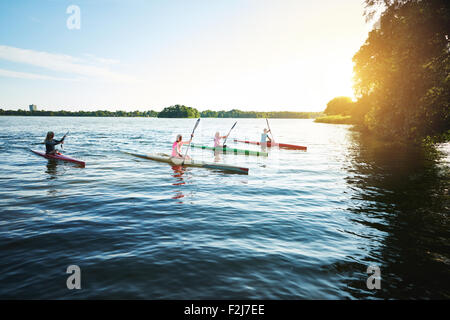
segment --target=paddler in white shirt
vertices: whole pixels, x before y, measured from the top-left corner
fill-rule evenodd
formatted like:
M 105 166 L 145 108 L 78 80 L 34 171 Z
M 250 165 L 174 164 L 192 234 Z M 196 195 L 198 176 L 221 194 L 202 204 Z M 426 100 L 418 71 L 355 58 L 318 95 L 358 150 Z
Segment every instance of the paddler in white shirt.
M 267 142 L 272 142 L 271 138 L 268 135 L 268 133 L 271 131 L 265 128 L 264 129 L 264 130 L 262 134 L 261 135 L 261 145 L 267 145 Z

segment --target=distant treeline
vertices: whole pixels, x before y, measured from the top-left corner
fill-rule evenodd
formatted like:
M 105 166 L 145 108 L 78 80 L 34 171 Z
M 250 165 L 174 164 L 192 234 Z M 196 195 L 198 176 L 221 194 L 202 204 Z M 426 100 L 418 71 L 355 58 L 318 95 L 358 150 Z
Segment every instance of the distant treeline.
M 278 111 L 267 112 L 247 111 L 242 111 L 237 109 L 233 109 L 229 111 L 218 111 L 206 110 L 201 113 L 201 117 L 206 118 L 287 118 L 306 119 L 315 118 L 323 114 L 322 112 L 300 112 Z
M 200 117 L 205 118 L 287 118 L 306 119 L 315 118 L 322 115 L 322 112 L 293 112 L 283 111 L 267 112 L 243 111 L 236 109 L 228 111 L 217 111 L 207 110 L 200 112 L 196 109 L 191 107 L 187 107 L 183 105 L 177 105 L 165 108 L 160 112 L 151 110 L 149 111 L 134 111 L 130 112 L 122 111 L 108 111 L 104 110 L 96 111 L 78 111 L 74 112 L 68 111 L 46 111 L 6 110 L 0 109 L 0 116 L 69 116 L 92 117 L 148 117 L 171 118 L 196 118 Z
M 148 111 L 134 111 L 130 112 L 122 111 L 77 111 L 73 112 L 69 111 L 42 111 L 38 110 L 34 111 L 18 110 L 6 110 L 0 109 L 0 116 L 69 116 L 92 117 L 156 117 L 158 114 L 158 112 L 152 110 Z

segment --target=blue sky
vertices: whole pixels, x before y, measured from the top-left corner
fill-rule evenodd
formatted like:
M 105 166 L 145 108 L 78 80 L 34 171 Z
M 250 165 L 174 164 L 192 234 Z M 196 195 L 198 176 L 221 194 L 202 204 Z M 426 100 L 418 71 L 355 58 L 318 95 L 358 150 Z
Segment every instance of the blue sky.
M 338 95 L 351 95 L 352 57 L 363 43 L 371 26 L 364 22 L 362 0 L 331 0 L 313 1 L 291 0 L 218 0 L 214 1 L 198 0 L 140 0 L 28 1 L 20 0 L 14 1 L 0 0 L 0 108 L 7 109 L 25 108 L 32 103 L 45 110 L 95 110 L 100 109 L 119 110 L 158 110 L 174 104 L 183 104 L 203 110 L 208 109 L 218 110 L 236 108 L 247 110 L 262 110 L 321 111 L 329 100 Z M 70 15 L 66 11 L 71 4 L 80 7 L 80 29 L 68 30 L 66 22 Z

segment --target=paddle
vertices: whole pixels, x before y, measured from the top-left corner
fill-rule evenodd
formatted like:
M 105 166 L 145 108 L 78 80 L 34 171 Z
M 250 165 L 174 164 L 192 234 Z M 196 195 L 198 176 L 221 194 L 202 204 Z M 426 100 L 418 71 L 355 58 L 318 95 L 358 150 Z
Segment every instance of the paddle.
M 45 142 L 40 142 L 36 143 L 32 143 L 31 145 L 36 145 L 45 144 Z M 63 137 L 62 140 L 69 134 L 69 130 Z M 62 141 L 61 146 L 62 148 L 63 146 L 62 147 L 63 142 Z
M 226 146 L 226 141 L 233 128 L 234 128 L 237 123 L 237 120 L 231 128 L 229 132 L 224 140 L 223 145 L 224 149 Z
M 200 118 L 199 118 L 196 123 L 194 127 L 191 135 L 191 139 L 190 139 L 188 147 L 186 151 L 185 155 L 181 164 L 183 166 L 189 149 L 191 142 L 192 139 L 195 131 L 200 121 Z
M 67 135 L 68 135 L 69 131 L 63 136 L 61 144 L 61 149 L 63 149 L 64 140 Z
M 273 134 L 270 128 L 269 123 L 267 117 L 266 119 L 267 125 L 270 132 L 271 133 L 273 142 L 275 142 L 275 140 L 273 136 Z

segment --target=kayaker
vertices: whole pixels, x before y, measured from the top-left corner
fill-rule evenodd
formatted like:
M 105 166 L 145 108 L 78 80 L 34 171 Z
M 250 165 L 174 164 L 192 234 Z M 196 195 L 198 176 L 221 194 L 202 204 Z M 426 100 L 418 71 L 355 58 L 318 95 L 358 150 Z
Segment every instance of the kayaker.
M 272 140 L 268 135 L 268 133 L 271 131 L 265 128 L 264 129 L 264 130 L 262 134 L 261 135 L 261 144 L 266 144 L 267 142 L 272 142 Z M 267 140 L 268 138 L 268 141 Z
M 229 136 L 228 135 L 224 136 L 220 136 L 219 132 L 216 132 L 214 140 L 214 147 L 221 147 L 222 145 L 220 143 L 220 139 L 225 139 Z
M 51 131 L 49 131 L 44 142 L 46 147 L 46 154 L 59 154 L 55 148 L 56 145 L 64 143 L 64 138 L 65 140 L 66 135 L 63 136 L 61 140 L 55 140 L 54 137 L 54 133 Z
M 188 144 L 192 141 L 193 135 L 192 133 L 191 138 L 188 142 L 182 141 L 182 135 L 178 134 L 176 140 L 173 144 L 172 149 L 172 157 L 175 157 L 184 158 L 184 155 L 182 155 L 181 150 L 182 145 L 184 144 Z M 186 155 L 186 159 L 190 159 L 190 157 Z

